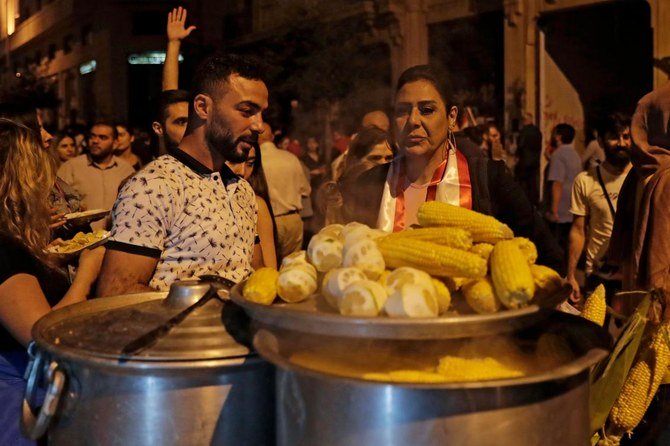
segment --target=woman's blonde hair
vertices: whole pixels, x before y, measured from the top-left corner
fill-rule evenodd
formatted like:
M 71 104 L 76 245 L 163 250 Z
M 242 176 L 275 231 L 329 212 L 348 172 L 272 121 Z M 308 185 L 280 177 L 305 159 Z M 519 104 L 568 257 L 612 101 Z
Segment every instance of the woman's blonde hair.
M 50 154 L 43 146 L 35 134 L 26 126 L 4 118 L 0 118 L 0 205 L 0 232 L 17 240 L 29 249 L 37 258 L 45 259 L 44 249 L 50 241 L 48 194 L 55 181 L 55 167 Z

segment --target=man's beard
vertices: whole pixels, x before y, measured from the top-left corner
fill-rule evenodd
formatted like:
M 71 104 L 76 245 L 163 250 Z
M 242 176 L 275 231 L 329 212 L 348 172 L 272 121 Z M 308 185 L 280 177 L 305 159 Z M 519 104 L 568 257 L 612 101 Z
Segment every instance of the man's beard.
M 625 167 L 630 161 L 630 155 L 631 149 L 624 146 L 617 145 L 612 147 L 605 147 L 604 149 L 606 157 L 606 161 L 612 165 L 616 167 Z
M 241 163 L 247 160 L 249 150 L 238 150 L 238 146 L 240 142 L 245 142 L 251 146 L 258 140 L 257 135 L 244 136 L 234 139 L 232 135 L 229 131 L 222 132 L 217 130 L 211 126 L 205 130 L 206 141 L 210 150 L 215 150 L 221 154 L 225 160 L 234 163 Z

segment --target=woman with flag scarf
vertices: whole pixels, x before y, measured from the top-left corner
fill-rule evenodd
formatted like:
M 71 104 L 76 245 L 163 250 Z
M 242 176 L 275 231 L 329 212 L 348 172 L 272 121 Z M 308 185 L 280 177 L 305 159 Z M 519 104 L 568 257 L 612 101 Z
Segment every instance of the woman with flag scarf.
M 429 66 L 421 65 L 409 68 L 401 74 L 396 87 L 394 113 L 392 123 L 399 155 L 392 163 L 378 166 L 362 175 L 348 197 L 352 210 L 348 218 L 391 232 L 400 231 L 417 223 L 417 210 L 423 202 L 436 200 L 468 208 L 497 218 L 511 227 L 517 236 L 528 237 L 536 243 L 539 254 L 538 262 L 564 272 L 564 255 L 542 220 L 533 208 L 523 191 L 515 182 L 503 162 L 491 160 L 482 153 L 457 146 L 452 132 L 457 116 L 458 109 L 449 103 L 448 96 Z

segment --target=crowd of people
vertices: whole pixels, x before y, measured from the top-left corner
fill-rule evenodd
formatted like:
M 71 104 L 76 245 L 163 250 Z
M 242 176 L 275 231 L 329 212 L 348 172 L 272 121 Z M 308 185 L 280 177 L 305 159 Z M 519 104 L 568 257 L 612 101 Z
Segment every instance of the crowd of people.
M 560 271 L 573 286 L 572 304 L 578 306 L 584 293 L 605 282 L 610 296 L 622 287 L 623 275 L 617 266 L 631 259 L 623 250 L 609 256 L 608 246 L 627 182 L 631 182 L 624 209 L 635 213 L 635 188 L 644 188 L 651 176 L 654 190 L 647 199 L 643 227 L 649 228 L 634 247 L 633 263 L 647 265 L 648 277 L 637 270 L 635 285 L 662 287 L 668 271 L 660 271 L 658 250 L 649 249 L 650 237 L 656 237 L 666 208 L 661 208 L 665 183 L 664 157 L 669 146 L 665 127 L 651 127 L 652 113 L 667 115 L 669 96 L 665 90 L 642 104 L 634 124 L 623 114 L 604 115 L 590 147 L 581 157 L 575 148 L 575 128 L 562 122 L 553 129 L 548 147 L 542 147 L 543 136 L 530 115 L 526 115 L 514 150 L 506 148 L 499 128 L 490 122 L 475 126 L 459 125 L 459 111 L 433 70 L 427 64 L 406 69 L 397 81 L 391 118 L 384 110 L 371 110 L 363 116 L 354 135 L 334 134 L 331 156 L 322 148 L 320 135 L 307 135 L 301 143 L 262 120 L 269 96 L 263 65 L 251 58 L 225 54 L 210 55 L 195 71 L 189 92 L 178 90 L 178 58 L 180 42 L 196 28 L 186 26 L 186 11 L 180 8 L 168 14 L 168 52 L 164 68 L 163 88 L 152 129 L 161 142 L 158 156 L 152 160 L 136 148 L 133 131 L 126 124 L 100 121 L 90 126 L 84 137 L 71 131 L 50 135 L 42 128 L 39 111 L 22 103 L 0 105 L 0 335 L 2 347 L 0 353 L 0 444 L 31 444 L 18 433 L 30 328 L 43 314 L 94 296 L 111 296 L 150 290 L 165 290 L 176 280 L 216 274 L 238 283 L 260 266 L 278 267 L 282 258 L 305 247 L 313 233 L 326 224 L 359 221 L 392 233 L 417 224 L 416 211 L 424 201 L 438 200 L 492 215 L 510 226 L 517 235 L 530 238 L 538 246 L 539 262 Z M 47 246 L 80 230 L 110 229 L 109 241 L 102 247 L 83 251 L 76 262 L 76 272 L 71 280 L 58 260 L 46 254 Z M 93 223 L 93 228 L 70 227 L 63 215 L 86 209 L 111 210 L 110 218 Z M 540 199 L 540 160 L 547 156 L 546 188 Z M 641 169 L 632 169 L 631 154 L 639 154 Z

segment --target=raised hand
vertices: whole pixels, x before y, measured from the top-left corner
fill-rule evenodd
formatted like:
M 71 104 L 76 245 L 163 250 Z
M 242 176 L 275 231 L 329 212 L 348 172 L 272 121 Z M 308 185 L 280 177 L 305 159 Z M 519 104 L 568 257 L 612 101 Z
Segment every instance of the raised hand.
M 189 36 L 192 31 L 196 29 L 196 26 L 190 26 L 186 29 L 185 24 L 187 16 L 187 10 L 181 6 L 173 9 L 168 15 L 167 24 L 167 33 L 168 41 L 180 41 Z

